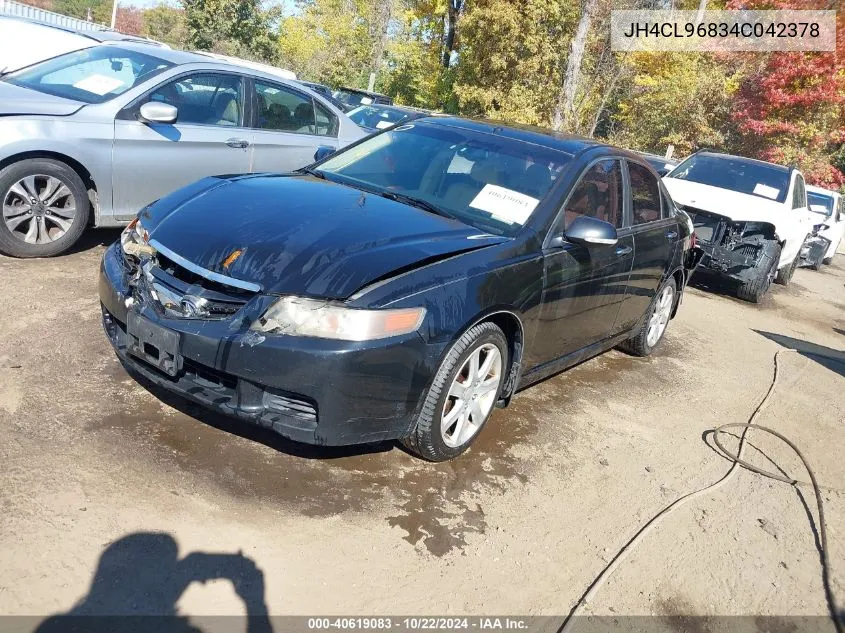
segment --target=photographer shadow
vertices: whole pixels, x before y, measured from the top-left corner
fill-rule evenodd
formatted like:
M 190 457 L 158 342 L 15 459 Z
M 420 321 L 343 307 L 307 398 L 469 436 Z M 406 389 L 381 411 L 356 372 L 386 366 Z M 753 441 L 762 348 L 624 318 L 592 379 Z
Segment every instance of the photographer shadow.
M 204 630 L 200 625 L 202 618 L 189 618 L 178 614 L 177 602 L 191 583 L 227 578 L 243 602 L 247 613 L 244 627 L 237 626 L 238 617 L 226 616 L 226 630 L 242 630 L 251 633 L 273 633 L 266 606 L 263 574 L 251 559 L 241 554 L 223 554 L 192 552 L 180 559 L 176 540 L 167 533 L 138 532 L 125 536 L 109 545 L 102 554 L 88 592 L 69 612 L 48 617 L 37 628 L 35 633 L 66 633 L 98 631 L 122 632 L 147 630 L 168 633 L 198 633 Z

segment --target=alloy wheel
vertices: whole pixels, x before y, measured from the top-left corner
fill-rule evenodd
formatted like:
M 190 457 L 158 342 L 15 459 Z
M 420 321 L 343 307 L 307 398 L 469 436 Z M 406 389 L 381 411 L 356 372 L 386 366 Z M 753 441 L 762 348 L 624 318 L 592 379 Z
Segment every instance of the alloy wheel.
M 441 436 L 444 443 L 452 449 L 463 445 L 476 435 L 493 408 L 502 377 L 503 364 L 502 355 L 496 345 L 486 343 L 474 350 L 464 362 L 451 384 L 441 415 Z
M 674 290 L 670 285 L 666 285 L 658 296 L 655 306 L 649 321 L 646 341 L 649 347 L 654 347 L 662 336 L 667 326 L 670 319 L 674 298 Z
M 76 219 L 76 201 L 70 188 L 57 177 L 41 174 L 33 174 L 20 179 L 5 192 L 2 205 L 2 217 L 5 225 L 13 236 L 29 244 L 47 244 L 57 240 L 66 234 Z

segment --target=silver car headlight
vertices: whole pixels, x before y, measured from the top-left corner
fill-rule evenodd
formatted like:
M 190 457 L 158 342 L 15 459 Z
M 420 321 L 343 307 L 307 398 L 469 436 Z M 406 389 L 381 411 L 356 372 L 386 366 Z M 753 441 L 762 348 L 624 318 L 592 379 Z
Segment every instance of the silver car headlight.
M 251 329 L 260 332 L 351 341 L 365 341 L 386 338 L 416 331 L 422 323 L 426 313 L 425 308 L 382 309 L 372 310 L 350 308 L 325 301 L 293 296 L 287 296 L 279 299 L 257 320 L 252 324 Z
M 152 255 L 155 251 L 148 243 L 149 239 L 149 235 L 138 218 L 135 218 L 123 231 L 120 238 L 121 246 L 124 253 L 138 258 L 142 255 Z

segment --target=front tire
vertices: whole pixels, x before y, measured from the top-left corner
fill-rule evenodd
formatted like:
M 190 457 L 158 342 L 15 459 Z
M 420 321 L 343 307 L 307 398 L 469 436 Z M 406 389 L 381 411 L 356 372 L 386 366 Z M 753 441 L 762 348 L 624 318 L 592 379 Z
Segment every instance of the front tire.
M 90 203 L 85 185 L 77 173 L 65 163 L 49 159 L 26 159 L 8 166 L 0 172 L 0 203 L 2 210 L 0 217 L 0 252 L 18 258 L 48 257 L 60 254 L 72 246 L 79 238 L 87 226 L 90 215 Z
M 669 277 L 659 289 L 645 320 L 630 338 L 619 345 L 621 349 L 633 355 L 643 357 L 650 355 L 662 340 L 668 325 L 675 302 L 677 293 L 677 287 L 674 277 Z
M 459 455 L 467 449 L 489 419 L 503 386 L 508 366 L 508 342 L 502 330 L 493 323 L 484 322 L 474 326 L 462 335 L 449 351 L 437 371 L 413 430 L 402 442 L 405 447 L 418 456 L 433 462 L 446 461 Z
M 737 295 L 740 299 L 754 303 L 760 303 L 769 290 L 777 272 L 777 265 L 780 255 L 780 246 L 776 243 L 769 253 L 763 253 L 760 260 L 755 268 L 755 276 L 750 280 L 740 285 L 737 290 Z
M 800 248 L 798 253 L 796 255 L 794 260 L 788 265 L 778 270 L 774 282 L 780 285 L 787 286 L 790 282 L 798 265 L 800 257 Z

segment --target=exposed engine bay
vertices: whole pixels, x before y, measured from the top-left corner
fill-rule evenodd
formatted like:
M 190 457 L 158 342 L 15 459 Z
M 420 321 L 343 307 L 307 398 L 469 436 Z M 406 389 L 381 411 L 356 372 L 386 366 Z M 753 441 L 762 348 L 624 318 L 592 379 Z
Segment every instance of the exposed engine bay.
M 684 206 L 683 210 L 692 218 L 698 245 L 704 254 L 700 263 L 701 269 L 709 269 L 742 282 L 750 278 L 764 253 L 772 253 L 777 247 L 777 242 L 774 225 L 763 222 L 736 222 L 727 217 L 693 208 Z

